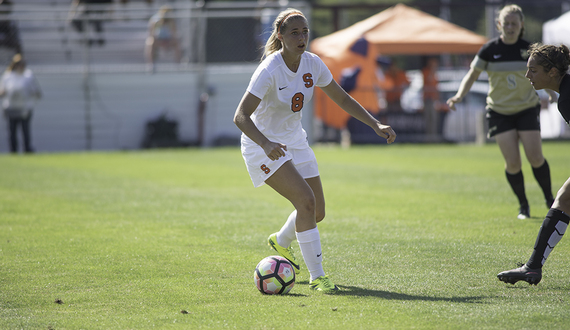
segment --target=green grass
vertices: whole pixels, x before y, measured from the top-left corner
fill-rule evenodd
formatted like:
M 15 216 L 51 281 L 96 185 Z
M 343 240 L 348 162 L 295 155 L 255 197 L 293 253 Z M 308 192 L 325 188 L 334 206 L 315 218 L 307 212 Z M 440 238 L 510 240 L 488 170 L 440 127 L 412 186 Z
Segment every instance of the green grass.
M 224 328 L 247 329 L 564 329 L 570 323 L 570 256 L 567 239 L 563 239 L 547 261 L 542 282 L 537 287 L 520 282 L 513 286 L 498 281 L 495 274 L 528 260 L 539 228 L 547 211 L 539 188 L 525 159 L 524 171 L 532 219 L 517 220 L 517 202 L 505 179 L 502 160 L 497 145 L 395 145 L 387 146 L 360 146 L 347 149 L 323 146 L 315 146 L 327 202 L 327 217 L 319 226 L 323 245 L 325 270 L 342 290 L 337 296 L 323 296 L 309 290 L 306 267 L 288 296 L 267 296 L 259 293 L 253 284 L 253 270 L 258 261 L 272 253 L 265 242 L 268 235 L 279 229 L 292 210 L 291 204 L 267 187 L 253 189 L 238 148 L 93 153 L 41 154 L 26 156 L 0 155 L 0 329 L 215 329 Z M 569 176 L 570 142 L 544 144 L 544 153 L 550 163 L 554 193 Z

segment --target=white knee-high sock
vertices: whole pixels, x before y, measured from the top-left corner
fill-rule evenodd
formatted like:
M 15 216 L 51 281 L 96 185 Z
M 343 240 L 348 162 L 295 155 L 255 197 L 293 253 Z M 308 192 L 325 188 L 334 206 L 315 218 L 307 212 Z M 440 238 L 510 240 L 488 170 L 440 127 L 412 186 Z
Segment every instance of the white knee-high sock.
M 317 227 L 306 231 L 296 233 L 297 239 L 306 265 L 309 271 L 311 281 L 321 276 L 325 275 L 322 265 L 322 250 L 321 248 L 320 235 Z
M 297 212 L 295 209 L 289 216 L 286 222 L 276 236 L 277 242 L 280 246 L 288 248 L 296 237 L 295 232 L 295 228 Z

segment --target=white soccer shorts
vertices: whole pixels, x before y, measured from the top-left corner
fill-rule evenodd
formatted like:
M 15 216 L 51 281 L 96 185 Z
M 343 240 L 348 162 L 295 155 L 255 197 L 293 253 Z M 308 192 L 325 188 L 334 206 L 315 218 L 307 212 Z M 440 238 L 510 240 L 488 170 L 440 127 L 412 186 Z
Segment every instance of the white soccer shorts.
M 259 187 L 265 184 L 265 181 L 272 175 L 286 162 L 290 159 L 300 175 L 305 179 L 319 176 L 318 164 L 313 150 L 309 147 L 302 149 L 290 149 L 285 152 L 285 156 L 273 161 L 269 159 L 261 147 L 257 146 L 242 148 L 242 155 L 245 161 L 247 169 L 253 183 L 254 187 Z

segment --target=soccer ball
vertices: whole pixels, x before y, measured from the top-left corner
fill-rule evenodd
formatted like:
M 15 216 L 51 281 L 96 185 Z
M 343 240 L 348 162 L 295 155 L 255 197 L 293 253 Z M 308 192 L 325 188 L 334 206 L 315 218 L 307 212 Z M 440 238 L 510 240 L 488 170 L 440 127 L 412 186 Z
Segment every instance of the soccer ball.
M 269 256 L 260 261 L 256 267 L 254 274 L 254 280 L 257 288 L 261 293 L 268 294 L 286 294 L 293 288 L 295 281 L 295 272 L 290 262 L 285 258 L 278 256 Z

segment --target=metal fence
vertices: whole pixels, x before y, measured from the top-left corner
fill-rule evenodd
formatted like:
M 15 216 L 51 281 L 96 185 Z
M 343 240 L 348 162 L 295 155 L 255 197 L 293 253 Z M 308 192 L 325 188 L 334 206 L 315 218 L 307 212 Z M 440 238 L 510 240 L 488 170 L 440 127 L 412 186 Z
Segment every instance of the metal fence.
M 199 2 L 178 0 L 113 2 L 109 4 L 70 5 L 70 1 L 54 0 L 50 1 L 26 0 L 9 5 L 0 5 L 0 49 L 15 52 L 23 52 L 30 64 L 38 66 L 62 66 L 93 65 L 95 69 L 101 70 L 100 66 L 113 66 L 113 70 L 135 70 L 149 63 L 146 50 L 151 39 L 156 39 L 155 45 L 157 51 L 156 64 L 175 64 L 182 67 L 199 63 L 256 62 L 260 56 L 260 50 L 264 43 L 265 32 L 270 28 L 271 21 L 279 11 L 288 7 L 297 7 L 310 17 L 310 8 L 305 2 Z M 165 28 L 153 35 L 149 28 L 165 7 L 170 9 L 163 15 L 166 20 L 174 23 L 176 33 Z M 180 48 L 180 57 L 174 55 L 175 45 Z M 8 57 L 5 53 L 1 62 L 6 63 Z

